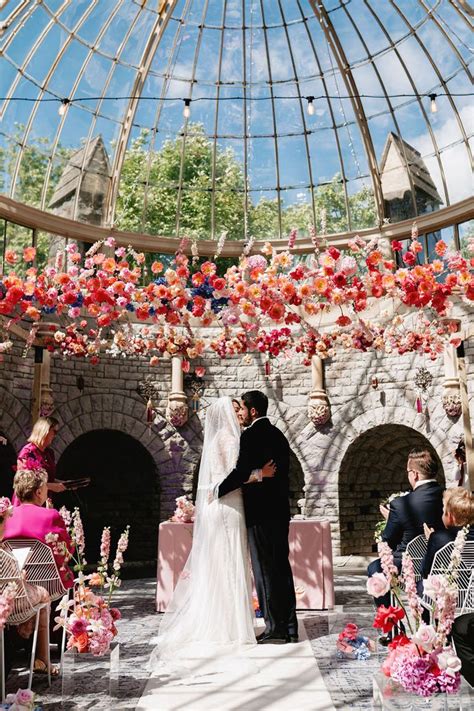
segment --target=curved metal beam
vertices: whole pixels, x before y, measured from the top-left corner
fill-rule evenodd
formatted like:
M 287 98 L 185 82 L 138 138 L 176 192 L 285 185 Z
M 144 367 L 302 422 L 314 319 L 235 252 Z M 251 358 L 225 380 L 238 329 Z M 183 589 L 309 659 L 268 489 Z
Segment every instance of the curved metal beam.
M 121 172 L 134 118 L 146 78 L 160 41 L 169 19 L 176 5 L 177 0 L 170 0 L 162 5 L 157 16 L 141 58 L 139 71 L 138 71 L 131 91 L 131 95 L 121 128 L 112 169 L 111 185 L 105 209 L 106 223 L 112 224 L 113 220 Z
M 37 209 L 0 195 L 0 217 L 12 223 L 71 239 L 91 243 L 105 239 L 110 235 L 114 236 L 120 246 L 132 245 L 136 249 L 156 253 L 175 254 L 178 242 L 175 238 L 156 236 L 140 233 L 128 232 L 79 222 Z M 416 219 L 420 234 L 431 233 L 452 225 L 460 224 L 474 218 L 474 198 L 469 198 L 437 211 L 421 215 Z M 380 228 L 376 228 L 326 235 L 331 245 L 343 248 L 357 234 L 365 238 L 370 238 L 377 235 L 390 239 L 405 239 L 410 237 L 413 220 L 409 219 L 393 224 L 384 225 Z M 245 245 L 243 241 L 227 240 L 221 253 L 221 257 L 240 257 Z M 292 254 L 308 254 L 314 252 L 314 246 L 309 237 L 297 239 Z M 215 253 L 215 240 L 200 240 L 198 243 L 200 255 L 212 257 Z M 270 241 L 277 251 L 284 251 L 288 248 L 286 239 L 275 239 Z M 267 240 L 254 242 L 252 253 L 259 253 Z
M 323 4 L 318 0 L 308 0 L 320 24 L 330 48 L 336 61 L 351 101 L 361 134 L 366 153 L 373 186 L 379 224 L 382 225 L 385 215 L 383 194 L 378 164 L 362 101 L 358 96 L 359 92 L 348 61 L 336 31 Z

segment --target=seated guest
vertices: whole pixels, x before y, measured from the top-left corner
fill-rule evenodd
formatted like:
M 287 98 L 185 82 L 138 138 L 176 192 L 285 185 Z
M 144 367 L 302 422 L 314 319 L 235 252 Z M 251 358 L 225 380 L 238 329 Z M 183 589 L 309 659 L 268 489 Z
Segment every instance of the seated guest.
M 34 664 L 34 669 L 36 673 L 47 673 L 48 647 L 47 624 L 48 618 L 46 609 L 45 608 L 40 611 L 36 652 L 36 658 Z M 25 581 L 24 586 L 31 605 L 35 606 L 41 603 L 49 602 L 50 598 L 48 592 L 45 588 L 31 584 Z M 0 498 L 0 547 L 4 538 L 6 520 L 12 515 L 13 507 L 7 497 Z M 34 631 L 35 621 L 35 615 L 28 620 L 20 624 L 15 626 L 19 636 L 27 640 Z M 7 673 L 11 665 L 10 658 L 9 635 L 5 636 L 7 663 L 6 667 Z M 50 667 L 51 674 L 55 676 L 59 674 L 59 668 L 55 666 Z
M 423 559 L 421 569 L 422 576 L 425 580 L 430 573 L 435 553 L 447 544 L 454 541 L 460 528 L 467 526 L 471 527 L 466 540 L 474 540 L 474 497 L 472 493 L 460 487 L 451 488 L 444 492 L 443 499 L 443 512 L 442 519 L 444 527 L 437 530 L 430 528 L 426 523 L 424 526 L 425 535 L 428 540 L 428 544 L 426 553 Z
M 454 621 L 451 634 L 453 639 L 457 655 L 461 661 L 462 665 L 461 670 L 461 674 L 472 687 L 474 687 L 474 613 L 469 613 L 457 617 Z
M 435 530 L 442 528 L 443 490 L 436 481 L 438 467 L 433 455 L 427 448 L 415 448 L 409 452 L 407 464 L 407 474 L 409 483 L 413 490 L 407 495 L 395 498 L 391 503 L 390 507 L 380 506 L 381 513 L 387 520 L 387 525 L 382 534 L 382 540 L 388 544 L 393 552 L 394 562 L 400 572 L 401 568 L 402 555 L 410 541 L 417 536 L 423 534 L 423 524 L 426 523 Z M 379 558 L 368 565 L 368 577 L 382 571 Z M 377 606 L 390 604 L 390 593 L 374 599 Z
M 14 478 L 14 491 L 21 504 L 13 507 L 13 514 L 6 522 L 4 540 L 20 538 L 33 538 L 48 544 L 45 537 L 50 533 L 58 535 L 57 544 L 65 543 L 69 552 L 73 552 L 73 545 L 62 518 L 57 510 L 43 507 L 47 497 L 48 489 L 48 475 L 43 469 L 25 470 L 19 469 Z M 56 561 L 63 584 L 67 588 L 73 587 L 74 575 L 67 565 L 64 556 L 53 549 L 54 557 Z

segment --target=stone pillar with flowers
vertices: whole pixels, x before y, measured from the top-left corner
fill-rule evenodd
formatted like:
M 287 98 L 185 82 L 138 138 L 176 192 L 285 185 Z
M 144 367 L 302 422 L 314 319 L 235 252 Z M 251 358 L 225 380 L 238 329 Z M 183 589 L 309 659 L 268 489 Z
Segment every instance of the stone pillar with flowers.
M 51 356 L 49 352 L 45 347 L 45 339 L 51 338 L 51 326 L 56 327 L 57 324 L 41 323 L 35 333 L 34 348 L 35 346 L 32 410 L 32 418 L 33 424 L 40 417 L 46 417 L 52 414 L 55 406 L 52 390 L 50 386 L 51 360 Z
M 443 384 L 443 407 L 448 417 L 457 418 L 462 414 L 462 407 L 459 376 L 456 349 L 454 345 L 449 343 L 445 346 L 444 357 L 444 362 L 445 378 Z
M 184 391 L 184 379 L 182 365 L 182 355 L 173 355 L 171 363 L 172 371 L 172 377 L 171 390 L 168 396 L 168 402 L 166 412 L 166 418 L 170 424 L 177 428 L 184 426 L 188 418 L 188 408 L 187 397 Z
M 315 426 L 321 426 L 328 422 L 331 416 L 330 407 L 327 394 L 324 388 L 324 376 L 323 363 L 322 359 L 317 356 L 313 356 L 311 360 L 312 378 L 312 391 L 310 392 L 308 404 L 308 416 Z

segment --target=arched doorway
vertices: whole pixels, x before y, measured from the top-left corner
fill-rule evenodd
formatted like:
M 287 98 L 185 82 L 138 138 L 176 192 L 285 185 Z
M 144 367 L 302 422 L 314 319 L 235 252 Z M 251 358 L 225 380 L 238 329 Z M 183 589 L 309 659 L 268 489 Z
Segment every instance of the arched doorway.
M 14 467 L 16 466 L 17 456 L 15 449 L 3 432 L 0 432 L 0 496 L 12 497 L 13 487 Z
M 375 427 L 360 435 L 348 448 L 342 461 L 339 473 L 339 513 L 341 544 L 341 555 L 370 555 L 375 548 L 373 534 L 376 523 L 380 520 L 379 503 L 392 493 L 409 490 L 406 469 L 407 457 L 410 450 L 415 447 L 426 447 L 432 451 L 438 462 L 439 468 L 438 480 L 444 486 L 445 481 L 443 468 L 440 459 L 431 444 L 421 433 L 407 426 L 386 424 Z
M 129 548 L 125 558 L 126 562 L 136 562 L 138 575 L 144 575 L 144 566 L 152 572 L 156 559 L 158 526 L 160 519 L 160 506 L 159 483 L 155 462 L 149 452 L 138 440 L 118 430 L 102 429 L 88 432 L 78 437 L 65 449 L 58 462 L 57 472 L 58 478 L 67 479 L 91 476 L 91 483 L 89 487 L 66 493 L 57 498 L 57 506 L 64 504 L 69 508 L 79 506 L 83 519 L 86 537 L 86 559 L 92 563 L 98 561 L 101 531 L 105 525 L 111 525 L 112 547 L 126 526 L 130 524 Z

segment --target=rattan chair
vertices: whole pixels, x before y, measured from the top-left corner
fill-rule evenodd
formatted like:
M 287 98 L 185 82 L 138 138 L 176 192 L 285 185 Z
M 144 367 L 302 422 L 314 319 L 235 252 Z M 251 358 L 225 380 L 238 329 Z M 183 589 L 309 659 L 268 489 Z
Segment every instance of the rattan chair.
M 15 583 L 17 588 L 13 609 L 8 618 L 7 624 L 16 626 L 30 619 L 35 615 L 35 626 L 32 643 L 28 688 L 31 689 L 38 634 L 39 616 L 42 609 L 46 610 L 47 618 L 48 654 L 47 665 L 49 686 L 51 683 L 49 649 L 49 603 L 32 604 L 27 592 L 25 582 L 21 573 L 18 562 L 12 553 L 0 546 L 0 594 L 9 583 Z M 2 628 L 0 635 L 0 666 L 2 699 L 5 698 L 4 632 Z M 26 541 L 23 546 L 26 547 Z

